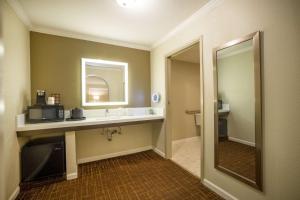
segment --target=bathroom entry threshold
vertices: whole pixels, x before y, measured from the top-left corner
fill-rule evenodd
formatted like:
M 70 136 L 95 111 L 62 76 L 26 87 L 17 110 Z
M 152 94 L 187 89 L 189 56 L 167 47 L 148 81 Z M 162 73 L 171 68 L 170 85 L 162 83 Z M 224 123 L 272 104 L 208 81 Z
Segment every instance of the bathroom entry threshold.
M 201 175 L 201 163 L 200 158 L 201 152 L 200 143 L 201 139 L 200 136 L 196 136 L 198 137 L 194 137 L 181 140 L 176 140 L 172 142 L 172 150 L 173 154 L 171 160 L 175 163 L 195 176 L 200 179 L 201 178 L 200 173 Z

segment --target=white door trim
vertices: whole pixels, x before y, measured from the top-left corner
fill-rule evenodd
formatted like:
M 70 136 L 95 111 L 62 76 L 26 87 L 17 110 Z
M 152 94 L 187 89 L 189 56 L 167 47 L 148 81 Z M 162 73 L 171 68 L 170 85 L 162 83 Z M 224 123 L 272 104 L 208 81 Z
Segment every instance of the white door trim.
M 170 159 L 172 156 L 172 139 L 171 126 L 172 122 L 171 115 L 171 108 L 170 104 L 171 102 L 170 87 L 171 73 L 170 75 L 171 67 L 171 62 L 170 57 L 175 54 L 188 48 L 191 46 L 196 45 L 194 44 L 199 43 L 200 56 L 200 91 L 200 111 L 201 109 L 200 118 L 200 123 L 202 124 L 200 127 L 201 132 L 200 143 L 201 144 L 200 151 L 200 157 L 201 155 L 200 162 L 201 167 L 200 176 L 201 182 L 203 182 L 204 174 L 204 119 L 204 113 L 203 115 L 204 107 L 204 89 L 203 84 L 204 86 L 203 75 L 203 39 L 202 35 L 196 40 L 194 40 L 184 45 L 177 49 L 172 51 L 168 54 L 165 57 L 165 80 L 166 100 L 165 104 L 166 110 L 166 115 L 165 124 L 166 122 L 165 131 L 165 152 L 166 158 Z

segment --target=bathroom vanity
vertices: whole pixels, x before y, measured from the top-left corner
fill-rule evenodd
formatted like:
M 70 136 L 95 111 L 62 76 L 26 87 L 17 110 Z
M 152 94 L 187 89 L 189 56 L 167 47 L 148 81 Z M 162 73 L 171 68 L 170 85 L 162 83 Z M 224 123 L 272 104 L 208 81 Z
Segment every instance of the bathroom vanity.
M 66 162 L 66 169 L 67 179 L 72 179 L 77 178 L 77 164 L 83 162 L 80 160 L 89 160 L 87 162 L 103 159 L 98 152 L 94 152 L 85 157 L 80 157 L 83 149 L 112 148 L 111 152 L 105 154 L 105 159 L 112 155 L 114 156 L 119 155 L 117 151 L 124 152 L 124 148 L 119 148 L 116 146 L 125 145 L 129 145 L 127 152 L 133 152 L 132 148 L 129 143 L 130 140 L 136 140 L 144 145 L 145 138 L 142 133 L 146 129 L 136 130 L 126 136 L 129 136 L 121 142 L 106 144 L 106 147 L 102 147 L 103 143 L 95 143 L 95 134 L 87 134 L 98 132 L 99 128 L 99 134 L 105 134 L 109 142 L 113 140 L 113 135 L 124 133 L 128 127 L 122 129 L 123 126 L 158 122 L 164 121 L 164 112 L 163 108 L 140 107 L 138 108 L 124 108 L 104 109 L 88 109 L 83 111 L 80 109 L 73 109 L 71 116 L 69 111 L 65 111 L 63 116 L 63 121 L 57 122 L 50 122 L 31 124 L 25 124 L 25 114 L 17 115 L 17 123 L 16 132 L 19 137 L 29 137 L 33 138 L 37 135 L 41 135 L 52 136 L 56 133 L 64 133 L 65 140 Z M 129 102 L 129 96 L 128 79 L 130 66 L 124 62 L 86 58 L 81 58 L 81 85 L 77 85 L 81 90 L 81 106 L 86 108 L 94 106 L 101 106 L 105 108 L 108 106 L 128 106 Z M 84 147 L 80 146 L 81 137 L 84 133 L 86 135 L 85 139 L 89 138 L 85 143 Z M 146 132 L 148 137 L 152 132 L 152 128 L 150 125 Z M 66 107 L 71 107 L 69 103 L 63 102 Z M 147 149 L 153 148 L 151 145 L 146 145 Z M 79 106 L 78 102 L 73 102 L 73 105 Z M 75 118 L 74 115 L 73 111 L 77 111 Z M 150 104 L 145 102 L 139 105 Z M 91 130 L 89 131 L 81 131 L 83 130 Z M 136 145 L 137 147 L 141 147 L 140 145 Z M 147 96 L 142 97 L 147 99 Z M 143 141 L 140 141 L 141 137 Z
M 129 108 L 107 109 L 88 110 L 84 110 L 84 116 L 86 116 L 86 120 L 76 121 L 67 121 L 47 123 L 29 124 L 25 124 L 25 115 L 23 114 L 17 116 L 17 123 L 16 132 L 19 137 L 23 137 L 35 135 L 46 134 L 50 136 L 52 133 L 63 132 L 65 133 L 66 164 L 66 172 L 68 180 L 72 179 L 77 178 L 77 171 L 76 148 L 76 136 L 75 138 L 76 131 L 89 129 L 93 129 L 109 127 L 118 127 L 128 125 L 145 123 L 162 122 L 164 119 L 164 112 L 162 108 L 151 108 L 147 107 L 145 108 Z M 65 111 L 65 118 L 69 117 L 70 113 L 69 111 Z

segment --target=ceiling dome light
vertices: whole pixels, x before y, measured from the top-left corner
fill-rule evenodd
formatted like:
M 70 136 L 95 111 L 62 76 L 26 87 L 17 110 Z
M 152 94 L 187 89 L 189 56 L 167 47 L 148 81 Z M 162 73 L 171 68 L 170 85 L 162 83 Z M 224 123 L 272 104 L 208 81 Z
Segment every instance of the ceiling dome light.
M 116 0 L 118 4 L 122 7 L 127 7 L 125 8 L 131 7 L 138 1 L 136 0 Z

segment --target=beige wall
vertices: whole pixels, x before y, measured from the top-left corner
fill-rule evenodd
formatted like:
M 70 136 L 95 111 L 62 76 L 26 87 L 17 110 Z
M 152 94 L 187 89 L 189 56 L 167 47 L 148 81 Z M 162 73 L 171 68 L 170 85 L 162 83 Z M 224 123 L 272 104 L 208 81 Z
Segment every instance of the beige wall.
M 143 107 L 150 106 L 150 52 L 146 51 L 116 46 L 98 43 L 63 37 L 31 32 L 30 36 L 31 52 L 31 80 L 32 104 L 35 100 L 35 94 L 37 89 L 45 89 L 48 93 L 55 92 L 61 93 L 63 103 L 67 109 L 77 106 L 81 107 L 81 57 L 116 61 L 128 63 L 129 91 L 129 103 L 128 107 Z M 130 126 L 122 127 L 122 135 L 114 135 L 112 141 L 108 141 L 104 135 L 101 135 L 101 129 L 82 131 L 76 132 L 76 143 L 77 159 L 91 159 L 108 154 L 144 147 L 152 146 L 152 128 L 151 124 L 143 124 L 135 126 Z M 106 108 L 102 106 L 97 108 Z M 87 109 L 91 107 L 84 107 Z
M 172 139 L 175 140 L 187 138 L 192 137 L 199 136 L 199 130 L 196 129 L 195 123 L 193 115 L 188 115 L 184 112 L 187 110 L 195 110 L 200 109 L 200 68 L 199 64 L 196 64 L 182 61 L 172 60 L 171 67 L 171 93 L 172 125 Z
M 219 59 L 218 60 L 218 94 L 221 98 L 225 104 L 229 104 L 230 108 L 230 113 L 227 118 L 228 122 L 228 136 L 237 139 L 252 143 L 255 143 L 255 105 L 254 82 L 254 74 L 253 51 L 249 51 L 241 53 L 235 55 Z
M 81 106 L 81 57 L 87 58 L 108 60 L 128 63 L 129 93 L 129 103 L 128 107 L 137 107 L 150 106 L 150 52 L 146 51 L 100 43 L 69 38 L 45 34 L 33 32 L 30 32 L 30 39 L 31 63 L 31 85 L 32 103 L 35 103 L 36 89 L 45 89 L 48 94 L 54 92 L 62 94 L 62 102 L 67 109 L 78 106 Z
M 4 130 L 3 126 L 4 118 L 4 110 L 2 109 L 4 101 L 3 90 L 3 75 L 2 77 L 3 71 L 3 52 L 2 50 L 4 49 L 2 28 L 3 10 L 3 2 L 4 1 L 0 0 L 0 159 L 1 163 L 3 162 L 4 158 L 4 141 Z M 5 184 L 4 175 L 5 174 L 4 170 L 4 166 L 2 163 L 0 166 L 0 198 L 3 199 L 4 199 Z
M 100 129 L 81 131 L 76 133 L 76 139 L 77 159 L 79 160 L 91 158 L 113 153 L 131 150 L 134 149 L 146 147 L 152 147 L 152 124 L 141 124 L 139 125 L 135 125 L 125 126 L 121 127 L 122 134 L 113 134 L 112 141 L 108 141 L 105 132 L 103 135 L 103 131 L 104 130 Z
M 1 148 L 1 153 L 2 155 L 0 163 L 3 168 L 3 174 L 1 174 L 1 184 L 0 199 L 8 199 L 18 186 L 20 179 L 19 156 L 19 147 L 22 143 L 22 140 L 18 141 L 15 130 L 15 119 L 16 115 L 22 113 L 25 107 L 30 102 L 30 84 L 29 47 L 29 32 L 27 29 L 18 18 L 5 1 L 2 8 L 3 15 L 2 24 L 3 33 L 4 51 L 3 70 L 1 74 L 2 83 L 1 86 L 3 90 L 4 98 L 4 109 L 5 107 L 3 125 L 3 132 Z
M 215 6 L 205 9 L 192 20 L 185 24 L 183 29 L 179 31 L 151 52 L 151 83 L 152 91 L 159 91 L 162 95 L 162 102 L 153 106 L 165 107 L 165 56 L 198 38 L 203 34 L 204 94 L 204 178 L 220 187 L 242 200 L 280 200 L 284 199 L 295 200 L 299 198 L 300 172 L 299 174 L 300 162 L 299 158 L 300 146 L 299 121 L 300 99 L 300 58 L 299 54 L 300 50 L 300 14 L 299 10 L 300 1 L 296 0 L 256 0 L 248 1 L 232 0 L 220 1 L 210 1 L 211 5 L 216 2 Z M 244 36 L 258 30 L 262 30 L 262 60 L 263 74 L 262 78 L 263 104 L 263 176 L 264 192 L 260 192 L 237 180 L 219 171 L 214 168 L 214 128 L 213 75 L 212 49 L 230 40 Z M 158 140 L 154 142 L 160 149 L 164 151 L 164 134 L 163 129 L 159 129 L 153 137 Z

